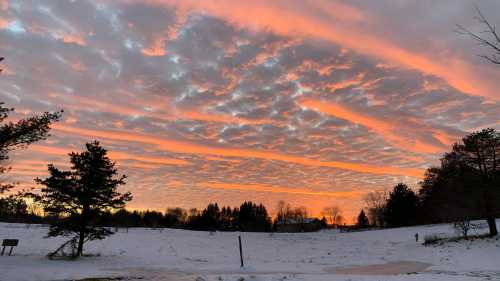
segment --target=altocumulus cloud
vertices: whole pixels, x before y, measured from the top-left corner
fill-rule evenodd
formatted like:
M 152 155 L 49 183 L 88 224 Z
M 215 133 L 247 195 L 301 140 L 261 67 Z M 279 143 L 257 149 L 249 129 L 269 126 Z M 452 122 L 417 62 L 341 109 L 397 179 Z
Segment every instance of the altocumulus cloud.
M 426 166 L 436 163 L 441 153 L 466 132 L 486 126 L 499 129 L 498 70 L 473 56 L 478 52 L 473 44 L 453 33 L 454 23 L 461 23 L 474 29 L 473 10 L 468 1 L 420 1 L 410 4 L 387 1 L 368 2 L 318 1 L 103 1 L 0 1 L 0 54 L 7 57 L 0 83 L 0 100 L 16 108 L 18 117 L 49 110 L 65 109 L 64 121 L 54 127 L 52 137 L 28 150 L 16 152 L 10 177 L 25 186 L 33 184 L 33 177 L 45 175 L 45 162 L 67 167 L 66 152 L 82 149 L 85 140 L 100 139 L 129 178 L 127 187 L 136 195 L 132 207 L 163 209 L 167 206 L 200 207 L 211 201 L 234 205 L 248 198 L 274 207 L 277 200 L 284 199 L 296 205 L 313 205 L 315 213 L 324 205 L 336 202 L 350 215 L 361 206 L 361 197 L 369 190 L 386 188 L 401 180 L 416 185 Z M 498 1 L 485 1 L 480 3 L 487 13 L 500 8 Z

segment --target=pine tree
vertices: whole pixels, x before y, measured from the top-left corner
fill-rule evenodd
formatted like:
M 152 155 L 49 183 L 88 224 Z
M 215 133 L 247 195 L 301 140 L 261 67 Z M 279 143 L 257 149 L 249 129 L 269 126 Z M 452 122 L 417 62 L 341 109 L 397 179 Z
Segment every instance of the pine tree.
M 357 220 L 357 226 L 361 228 L 365 228 L 369 226 L 369 222 L 368 218 L 365 213 L 363 209 L 362 209 L 359 214 Z
M 393 192 L 390 192 L 386 207 L 384 213 L 384 217 L 388 225 L 393 227 L 408 226 L 416 224 L 416 220 L 418 208 L 418 198 L 414 191 L 412 191 L 406 184 L 400 183 L 394 187 Z
M 200 217 L 200 222 L 201 230 L 208 230 L 212 231 L 220 229 L 220 219 L 221 215 L 219 207 L 217 203 L 212 204 L 211 202 L 202 212 L 201 216 Z
M 86 144 L 86 151 L 79 153 L 69 153 L 71 165 L 70 171 L 61 171 L 53 165 L 48 166 L 50 176 L 45 179 L 36 179 L 37 183 L 44 186 L 41 190 L 41 195 L 34 195 L 34 200 L 42 205 L 47 215 L 59 218 L 50 225 L 48 237 L 63 236 L 74 236 L 71 240 L 77 243 L 77 250 L 73 257 L 82 256 L 84 243 L 97 239 L 103 239 L 114 232 L 98 224 L 100 218 L 105 212 L 116 209 L 121 209 L 133 198 L 129 192 L 121 194 L 116 190 L 118 186 L 125 184 L 125 175 L 119 176 L 114 163 L 107 156 L 107 151 L 101 147 L 98 141 Z
M 271 221 L 268 216 L 266 208 L 261 204 L 258 205 L 250 201 L 240 204 L 239 212 L 235 214 L 236 218 L 236 223 L 239 230 L 244 231 L 269 231 L 271 228 Z
M 14 110 L 13 108 L 4 107 L 4 103 L 0 101 L 0 174 L 6 173 L 10 168 L 4 164 L 9 158 L 9 153 L 15 149 L 19 148 L 23 148 L 30 144 L 44 139 L 49 135 L 50 125 L 60 119 L 62 111 L 53 113 L 46 112 L 41 115 L 36 115 L 13 122 L 9 122 L 3 123 Z M 9 183 L 0 183 L 0 194 L 7 191 L 13 187 L 13 185 Z M 0 56 L 0 61 L 4 61 L 4 58 Z

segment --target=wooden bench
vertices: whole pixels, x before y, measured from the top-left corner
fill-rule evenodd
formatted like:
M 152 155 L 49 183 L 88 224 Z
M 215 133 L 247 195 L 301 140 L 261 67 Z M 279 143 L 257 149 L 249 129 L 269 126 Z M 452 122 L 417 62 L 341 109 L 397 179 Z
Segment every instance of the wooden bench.
M 1 252 L 1 256 L 3 256 L 5 251 L 6 247 L 10 247 L 9 256 L 11 256 L 12 252 L 14 247 L 18 246 L 19 240 L 17 239 L 3 239 L 2 246 L 3 247 Z

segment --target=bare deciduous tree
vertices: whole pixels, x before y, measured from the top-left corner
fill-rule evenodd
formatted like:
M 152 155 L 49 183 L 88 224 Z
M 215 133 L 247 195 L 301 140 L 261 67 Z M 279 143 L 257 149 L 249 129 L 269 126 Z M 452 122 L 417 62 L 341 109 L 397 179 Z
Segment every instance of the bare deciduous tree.
M 454 227 L 458 233 L 459 232 L 462 236 L 463 238 L 467 239 L 468 237 L 469 232 L 472 228 L 473 226 L 470 219 L 468 218 L 463 218 L 454 222 Z
M 291 222 L 291 220 L 295 218 L 295 213 L 290 204 L 286 203 L 282 200 L 278 202 L 276 213 L 276 221 L 283 224 L 287 224 Z
M 337 206 L 332 206 L 328 207 L 325 207 L 322 212 L 322 215 L 327 219 L 328 223 L 335 226 L 335 225 L 339 225 L 342 224 L 343 220 L 342 212 L 340 208 Z
M 493 64 L 500 65 L 500 36 L 496 30 L 495 25 L 490 22 L 484 15 L 479 8 L 476 7 L 477 15 L 475 18 L 484 28 L 484 30 L 478 32 L 474 32 L 467 28 L 461 25 L 457 25 L 457 32 L 464 35 L 468 36 L 477 42 L 481 46 L 488 49 L 489 54 L 484 54 L 478 55 Z
M 296 207 L 293 211 L 293 219 L 294 219 L 296 223 L 305 223 L 308 217 L 308 212 L 306 207 Z
M 306 207 L 297 207 L 293 208 L 290 204 L 286 203 L 282 200 L 278 202 L 276 210 L 276 222 L 280 224 L 294 224 L 299 223 L 297 224 L 305 223 L 308 217 L 308 212 Z
M 373 191 L 369 193 L 363 198 L 367 207 L 367 211 L 369 220 L 373 225 L 381 227 L 385 225 L 384 216 L 384 211 L 387 203 L 388 197 L 386 191 Z

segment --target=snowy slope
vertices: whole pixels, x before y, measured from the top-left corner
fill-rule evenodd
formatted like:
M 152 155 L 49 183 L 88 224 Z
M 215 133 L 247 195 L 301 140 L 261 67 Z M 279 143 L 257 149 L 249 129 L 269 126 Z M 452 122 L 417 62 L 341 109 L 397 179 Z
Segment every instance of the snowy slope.
M 0 239 L 17 238 L 21 240 L 12 257 L 0 256 L 0 280 L 70 280 L 96 276 L 142 277 L 146 280 L 194 280 L 198 278 L 209 280 L 297 280 L 500 280 L 500 240 L 496 239 L 480 240 L 425 247 L 414 241 L 414 235 L 417 231 L 422 238 L 428 234 L 438 234 L 455 235 L 450 225 L 438 225 L 348 233 L 340 233 L 334 230 L 315 233 L 288 234 L 242 233 L 245 262 L 245 268 L 240 269 L 237 239 L 238 233 L 212 233 L 170 229 L 158 230 L 138 228 L 120 231 L 106 240 L 91 242 L 86 247 L 86 252 L 100 256 L 83 258 L 76 261 L 48 261 L 44 255 L 57 247 L 64 239 L 44 239 L 47 229 L 43 226 L 0 223 Z M 393 267 L 402 269 L 420 264 L 432 265 L 417 274 L 395 274 L 388 269 Z M 480 233 L 488 231 L 483 228 Z M 376 265 L 387 264 L 382 267 Z M 376 274 L 389 274 L 384 276 Z

